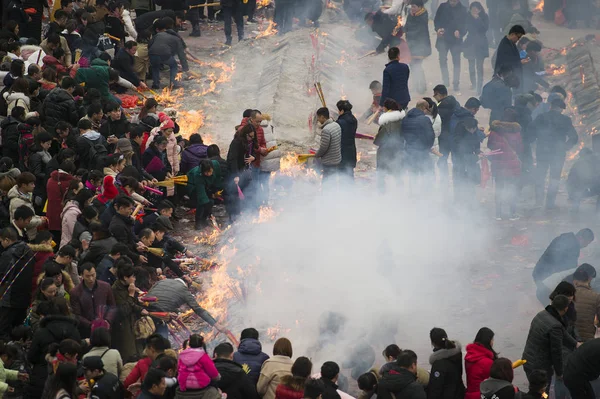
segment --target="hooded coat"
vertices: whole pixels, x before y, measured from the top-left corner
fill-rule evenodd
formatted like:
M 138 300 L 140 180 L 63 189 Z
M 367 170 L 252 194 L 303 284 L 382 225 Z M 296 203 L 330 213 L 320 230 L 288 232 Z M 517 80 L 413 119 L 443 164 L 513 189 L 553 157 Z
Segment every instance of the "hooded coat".
M 404 149 L 404 138 L 402 134 L 402 120 L 406 115 L 405 111 L 390 111 L 381 115 L 379 119 L 379 129 L 374 141 L 374 145 L 378 146 L 377 155 L 377 169 L 393 172 L 394 171 L 399 172 L 402 165 L 402 160 Z
M 21 122 L 10 115 L 0 123 L 1 134 L 2 140 L 2 154 L 4 157 L 8 157 L 12 159 L 14 165 L 18 165 L 19 141 L 19 133 L 18 126 Z
M 491 126 L 490 133 L 487 144 L 489 149 L 493 151 L 498 149 L 502 153 L 490 157 L 493 175 L 499 177 L 517 177 L 521 175 L 521 160 L 523 153 L 523 144 L 521 136 L 521 126 L 517 123 L 494 121 Z
M 254 383 L 246 373 L 241 365 L 233 361 L 226 359 L 218 358 L 214 360 L 214 364 L 221 377 L 217 384 L 219 388 L 222 392 L 227 394 L 227 399 L 258 399 L 259 397 Z
M 12 109 L 16 106 L 20 106 L 25 109 L 26 119 L 37 116 L 35 112 L 31 110 L 31 100 L 28 96 L 23 93 L 17 92 L 4 92 L 4 98 L 7 104 L 7 115 L 11 115 Z
M 70 242 L 73 236 L 73 232 L 77 219 L 82 212 L 77 201 L 68 201 L 65 205 L 61 214 L 61 239 L 59 249 Z
M 429 18 L 427 10 L 423 7 L 414 16 L 411 11 L 407 15 L 405 24 L 403 28 L 406 35 L 406 39 L 412 58 L 418 58 L 422 59 L 431 55 L 432 51 L 428 24 Z
M 17 208 L 21 206 L 26 206 L 35 212 L 32 201 L 32 197 L 31 193 L 27 194 L 21 193 L 18 189 L 17 184 L 14 187 L 10 189 L 7 195 L 10 200 L 9 210 L 11 223 L 14 221 L 14 214 Z M 34 215 L 30 223 L 26 228 L 26 232 L 29 240 L 33 240 L 37 234 L 37 227 L 42 224 L 42 220 L 40 216 Z
M 270 358 L 268 354 L 262 352 L 262 346 L 259 340 L 254 338 L 246 338 L 241 340 L 238 350 L 234 353 L 233 358 L 234 362 L 241 364 L 248 370 L 248 377 L 255 385 L 258 381 L 263 363 Z
M 357 163 L 356 137 L 356 133 L 358 125 L 358 121 L 350 111 L 339 116 L 337 122 L 341 129 L 341 152 L 342 160 L 339 167 L 346 168 L 355 168 Z
M 99 90 L 101 95 L 104 100 L 111 100 L 111 96 L 109 88 L 109 65 L 104 61 L 98 58 L 97 58 L 92 61 L 90 68 L 79 68 L 76 73 L 75 77 L 78 83 L 85 83 L 87 89 L 92 88 Z
M 467 384 L 465 399 L 480 399 L 480 385 L 484 380 L 489 379 L 491 367 L 494 361 L 495 357 L 493 352 L 479 343 L 473 343 L 466 346 L 465 365 Z
M 188 348 L 179 354 L 178 363 L 178 376 L 179 388 L 182 392 L 188 390 L 198 390 L 206 388 L 210 384 L 212 380 L 217 378 L 219 374 L 213 362 L 206 352 L 201 348 Z
M 99 160 L 97 156 L 93 156 L 99 152 L 94 148 L 99 145 L 104 146 L 108 155 L 108 144 L 105 138 L 100 133 L 93 130 L 90 130 L 78 137 L 76 144 L 76 152 L 79 158 L 79 167 L 91 170 L 97 168 L 97 164 Z
M 202 160 L 208 159 L 207 152 L 208 145 L 199 144 L 193 144 L 188 147 L 182 152 L 181 156 L 180 171 L 184 173 L 187 173 L 195 167 L 199 165 Z
M 489 378 L 481 383 L 480 389 L 480 393 L 479 397 L 482 399 L 513 399 L 515 396 L 515 388 L 510 382 L 503 380 L 493 378 Z
M 428 154 L 435 141 L 435 135 L 431 121 L 424 113 L 423 111 L 417 108 L 413 108 L 407 113 L 405 118 L 402 121 L 402 131 L 405 141 L 405 148 L 407 156 L 418 155 L 424 156 Z
M 417 376 L 409 370 L 400 367 L 394 364 L 387 374 L 386 372 L 380 380 L 377 387 L 377 399 L 384 399 L 401 398 L 406 399 L 426 399 L 426 394 L 422 385 L 417 382 Z
M 490 124 L 494 121 L 502 119 L 505 108 L 512 106 L 512 89 L 507 85 L 503 79 L 496 75 L 494 75 L 491 81 L 484 85 L 480 99 L 482 108 L 491 109 L 490 120 Z
M 442 125 L 440 137 L 443 140 L 451 134 L 451 123 L 452 117 L 456 109 L 460 107 L 460 106 L 455 97 L 451 96 L 447 96 L 441 100 L 438 104 L 438 113 L 441 120 Z
M 262 396 L 263 399 L 275 399 L 277 386 L 279 385 L 283 377 L 292 375 L 291 370 L 293 363 L 292 359 L 286 356 L 276 355 L 264 362 L 261 371 L 257 386 L 258 394 Z
M 462 379 L 463 370 L 462 365 L 462 348 L 459 342 L 454 342 L 456 348 L 446 349 L 440 349 L 433 352 L 430 356 L 429 361 L 432 366 L 430 376 L 430 380 L 427 389 L 427 395 L 428 399 L 464 399 L 465 393 L 465 388 Z

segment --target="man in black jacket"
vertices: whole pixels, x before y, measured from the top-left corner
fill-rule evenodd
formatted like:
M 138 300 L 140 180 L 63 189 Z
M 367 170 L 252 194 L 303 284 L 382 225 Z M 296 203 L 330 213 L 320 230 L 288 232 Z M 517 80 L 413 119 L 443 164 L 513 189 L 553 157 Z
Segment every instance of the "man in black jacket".
M 120 106 L 117 102 L 111 101 L 105 105 L 104 113 L 107 117 L 99 131 L 105 139 L 113 136 L 117 138 L 117 139 L 124 138 L 128 130 L 129 121 L 127 119 L 123 114 Z
M 357 163 L 357 154 L 355 141 L 356 141 L 357 120 L 352 113 L 352 104 L 346 100 L 342 100 L 337 102 L 337 107 L 339 111 L 339 117 L 337 122 L 340 126 L 342 131 L 341 142 L 341 148 L 342 160 L 339 166 L 340 172 L 354 180 L 354 169 Z
M 259 397 L 256 389 L 256 385 L 252 382 L 240 364 L 233 361 L 234 348 L 230 343 L 226 342 L 218 345 L 214 350 L 214 363 L 221 377 L 218 382 L 218 386 L 221 391 L 227 395 L 228 399 L 258 399 Z
M 564 366 L 563 350 L 573 351 L 579 344 L 575 340 L 566 330 L 566 324 L 563 318 L 567 311 L 571 301 L 564 295 L 557 295 L 550 305 L 536 315 L 532 320 L 522 357 L 522 359 L 527 361 L 524 366 L 524 370 L 528 376 L 535 370 L 545 370 L 550 380 L 554 375 L 562 379 Z
M 525 31 L 523 27 L 519 25 L 515 25 L 510 29 L 509 34 L 502 39 L 496 52 L 496 58 L 494 68 L 494 70 L 497 74 L 501 67 L 505 66 L 512 70 L 521 81 L 523 76 L 522 71 L 522 62 L 519 51 L 516 44 L 523 35 L 525 35 Z
M 320 379 L 323 383 L 325 387 L 324 391 L 322 395 L 322 399 L 341 399 L 341 397 L 337 391 L 338 387 L 336 383 L 338 379 L 339 375 L 340 369 L 337 363 L 330 361 L 326 361 L 321 367 L 321 377 Z
M 462 39 L 466 33 L 466 21 L 467 13 L 465 7 L 461 4 L 460 0 L 450 0 L 440 5 L 435 15 L 434 24 L 437 35 L 436 47 L 439 53 L 439 61 L 444 85 L 449 86 L 448 52 L 451 53 L 453 64 L 453 85 L 454 91 L 459 91 L 460 72 L 461 68 L 460 63 L 461 59 Z
M 184 13 L 180 11 L 176 12 L 172 10 L 164 9 L 160 9 L 162 10 L 153 11 L 145 13 L 141 15 L 134 20 L 135 27 L 138 34 L 143 31 L 148 30 L 152 30 L 154 22 L 165 17 L 169 17 L 174 21 L 177 26 L 180 26 L 184 19 Z
M 372 31 L 381 37 L 381 41 L 376 50 L 377 53 L 383 53 L 388 46 L 390 49 L 400 43 L 400 37 L 402 34 L 402 30 L 396 28 L 397 24 L 396 20 L 381 11 L 377 11 L 376 13 L 370 13 L 365 16 L 365 20 L 369 26 L 371 26 Z
M 226 38 L 226 45 L 231 46 L 232 44 L 232 20 L 234 20 L 237 28 L 238 40 L 241 41 L 244 39 L 244 30 L 243 7 L 242 0 L 221 0 L 221 7 L 224 18 L 224 27 Z M 278 28 L 280 33 L 284 33 L 288 26 L 291 31 L 291 24 L 289 25 L 282 23 L 278 23 Z M 285 9 L 275 14 L 277 19 L 278 14 L 284 14 L 291 17 L 291 11 L 287 8 L 291 8 L 291 6 L 286 5 Z M 275 8 L 278 9 L 279 5 Z M 290 2 L 290 0 L 285 1 Z
M 18 236 L 14 228 L 8 227 L 0 230 L 0 244 L 2 245 L 3 251 L 0 257 L 0 276 L 2 276 L 2 284 L 0 284 L 0 290 L 2 293 L 2 297 L 0 301 L 0 319 L 3 321 L 0 326 L 0 337 L 8 338 L 13 328 L 23 323 L 27 314 L 27 310 L 30 303 L 31 281 L 33 277 L 33 267 L 35 262 L 34 254 L 29 248 L 27 244 L 18 240 Z
M 439 150 L 443 156 L 439 159 L 438 164 L 441 179 L 448 180 L 448 159 L 452 151 L 451 128 L 451 119 L 455 111 L 460 105 L 453 96 L 449 96 L 448 93 L 447 87 L 443 85 L 436 85 L 433 90 L 433 97 L 438 103 L 438 113 L 442 121 L 441 133 L 438 139 L 439 145 Z
M 594 234 L 592 230 L 585 228 L 576 233 L 564 233 L 553 239 L 536 264 L 532 274 L 533 279 L 537 287 L 537 296 L 542 304 L 546 304 L 552 289 L 546 286 L 543 281 L 554 274 L 566 271 L 577 267 L 581 249 L 585 248 L 594 241 Z
M 591 382 L 597 380 L 600 376 L 600 338 L 596 338 L 583 344 L 570 355 L 565 367 L 564 378 L 564 382 L 570 393 L 572 398 L 583 399 L 595 399 L 596 397 Z
M 112 236 L 119 242 L 126 244 L 134 257 L 134 261 L 140 260 L 144 263 L 148 263 L 145 257 L 137 255 L 137 249 L 144 247 L 133 233 L 133 227 L 134 223 L 131 217 L 134 206 L 134 202 L 131 198 L 124 195 L 120 195 L 115 198 L 113 203 L 116 213 L 113 217 L 110 223 L 109 230 Z
M 407 166 L 408 170 L 416 175 L 423 175 L 430 172 L 429 154 L 430 150 L 434 143 L 435 135 L 431 121 L 425 112 L 429 110 L 429 104 L 424 100 L 419 100 L 414 108 L 409 111 L 402 122 L 402 132 L 406 142 L 405 147 Z
M 96 399 L 119 399 L 124 397 L 124 388 L 116 375 L 109 373 L 104 370 L 104 364 L 100 356 L 90 356 L 83 359 L 83 366 L 86 380 L 87 380 L 90 387 L 90 397 Z
M 26 114 L 24 108 L 20 106 L 16 106 L 11 110 L 11 115 L 0 123 L 2 142 L 2 156 L 11 158 L 15 167 L 17 167 L 19 163 L 19 125 L 24 122 Z
M 390 61 L 386 66 L 383 73 L 383 82 L 382 93 L 380 99 L 380 106 L 383 107 L 385 101 L 389 98 L 394 100 L 399 106 L 401 110 L 406 109 L 411 99 L 408 86 L 408 82 L 410 74 L 409 66 L 400 62 L 400 50 L 396 47 L 391 47 L 388 51 L 388 57 Z
M 486 83 L 482 90 L 480 100 L 482 108 L 491 109 L 490 118 L 490 124 L 497 120 L 502 120 L 505 108 L 512 106 L 512 100 L 513 94 L 511 88 L 516 85 L 516 79 L 513 84 L 513 79 L 517 76 L 513 74 L 511 67 L 507 65 L 502 65 L 496 72 L 490 82 Z
M 547 210 L 555 209 L 555 202 L 566 157 L 566 152 L 576 145 L 579 140 L 577 132 L 573 126 L 571 118 L 561 113 L 567 106 L 561 98 L 552 100 L 549 111 L 538 116 L 531 125 L 531 134 L 532 140 L 537 140 L 536 147 L 536 158 L 537 162 L 536 171 L 536 205 L 542 206 L 544 199 L 546 176 L 549 172 L 549 181 L 545 206 Z
M 390 370 L 384 374 L 378 384 L 377 391 L 377 397 L 381 399 L 401 398 L 408 399 L 426 399 L 426 394 L 422 385 L 417 382 L 417 357 L 416 353 L 410 350 L 404 350 L 399 355 L 396 361 L 392 366 Z
M 58 123 L 62 121 L 70 123 L 72 126 L 76 126 L 81 116 L 79 112 L 72 94 L 77 86 L 77 82 L 72 77 L 64 77 L 61 82 L 61 87 L 53 89 L 46 97 L 42 106 L 41 117 L 44 128 L 50 133 L 56 135 L 56 127 Z

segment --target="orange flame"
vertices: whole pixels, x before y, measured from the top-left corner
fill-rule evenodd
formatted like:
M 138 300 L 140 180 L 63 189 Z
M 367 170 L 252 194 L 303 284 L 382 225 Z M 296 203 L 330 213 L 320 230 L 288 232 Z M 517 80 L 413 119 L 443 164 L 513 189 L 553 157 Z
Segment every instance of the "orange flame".
M 566 73 L 566 67 L 567 66 L 563 65 L 558 66 L 554 64 L 550 64 L 547 70 L 547 72 L 548 74 L 553 76 L 560 75 Z
M 544 4 L 544 0 L 540 0 L 536 6 L 532 11 L 543 12 Z
M 398 15 L 397 20 L 397 24 L 394 29 L 392 35 L 395 36 L 398 34 L 403 25 L 402 24 L 402 16 L 400 15 Z
M 268 27 L 257 35 L 256 38 L 257 39 L 274 35 L 278 33 L 278 31 L 276 28 L 277 24 L 273 21 L 270 21 Z
M 337 10 L 340 8 L 334 3 L 330 0 L 328 0 L 327 3 L 326 7 L 330 9 Z
M 258 0 L 257 3 L 257 8 L 263 8 L 267 7 L 271 5 L 271 0 Z
M 274 211 L 271 207 L 267 206 L 261 206 L 259 209 L 259 213 L 258 217 L 254 219 L 252 223 L 257 224 L 265 223 L 266 222 L 272 219 L 278 215 L 278 212 Z
M 198 133 L 199 129 L 205 124 L 205 120 L 204 115 L 202 110 L 194 110 L 190 111 L 178 111 L 178 123 L 180 127 L 180 134 L 185 138 L 189 138 L 190 134 Z M 202 134 L 204 143 L 212 143 L 212 137 L 206 134 Z

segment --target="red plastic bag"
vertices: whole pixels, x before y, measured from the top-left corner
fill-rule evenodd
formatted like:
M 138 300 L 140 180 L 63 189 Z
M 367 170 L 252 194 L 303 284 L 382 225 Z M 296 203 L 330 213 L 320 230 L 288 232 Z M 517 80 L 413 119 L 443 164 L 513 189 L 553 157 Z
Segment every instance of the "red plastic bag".
M 237 188 L 238 192 L 238 196 L 240 200 L 244 200 L 245 199 L 245 195 L 243 193 L 241 189 L 238 184 Z
M 123 94 L 121 95 L 117 95 L 117 96 L 122 102 L 122 107 L 127 109 L 134 108 L 137 106 L 138 98 L 138 96 L 134 95 L 127 95 Z
M 481 176 L 480 187 L 485 188 L 491 176 L 489 164 L 487 159 L 485 158 L 481 158 L 480 165 L 481 163 Z
M 565 24 L 566 22 L 566 18 L 564 14 L 564 10 L 566 5 L 566 1 L 564 0 L 563 0 L 562 7 L 558 10 L 555 12 L 554 21 L 556 25 L 561 26 Z

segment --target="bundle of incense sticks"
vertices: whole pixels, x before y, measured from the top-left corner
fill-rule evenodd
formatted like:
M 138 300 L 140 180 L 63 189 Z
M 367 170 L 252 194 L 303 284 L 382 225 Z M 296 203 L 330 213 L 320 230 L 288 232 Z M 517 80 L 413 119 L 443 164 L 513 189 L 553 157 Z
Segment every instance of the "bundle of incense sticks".
M 316 82 L 314 85 L 317 93 L 321 102 L 322 106 L 325 108 L 327 107 L 326 103 L 322 89 L 321 83 L 320 82 Z

